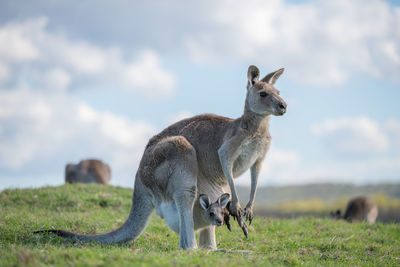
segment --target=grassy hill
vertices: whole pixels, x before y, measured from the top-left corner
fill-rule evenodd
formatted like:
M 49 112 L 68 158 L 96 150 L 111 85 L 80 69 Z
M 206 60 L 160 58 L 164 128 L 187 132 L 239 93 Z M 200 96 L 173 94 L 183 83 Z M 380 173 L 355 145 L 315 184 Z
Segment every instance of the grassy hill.
M 131 190 L 117 187 L 98 185 L 63 185 L 65 186 L 18 190 L 6 190 L 0 193 L 0 266 L 31 266 L 54 265 L 104 266 L 241 266 L 250 264 L 255 266 L 276 265 L 341 265 L 345 266 L 356 265 L 395 266 L 400 264 L 400 227 L 395 224 L 351 224 L 341 221 L 305 217 L 293 219 L 272 219 L 257 217 L 249 229 L 249 238 L 245 239 L 237 225 L 233 224 L 233 232 L 229 232 L 224 226 L 217 229 L 217 242 L 219 248 L 231 250 L 252 250 L 254 254 L 213 252 L 204 250 L 178 251 L 178 236 L 168 229 L 164 221 L 154 215 L 145 231 L 137 241 L 126 244 L 110 245 L 92 244 L 77 244 L 52 235 L 35 235 L 31 232 L 40 229 L 64 229 L 88 234 L 104 232 L 117 227 L 125 221 L 131 205 Z

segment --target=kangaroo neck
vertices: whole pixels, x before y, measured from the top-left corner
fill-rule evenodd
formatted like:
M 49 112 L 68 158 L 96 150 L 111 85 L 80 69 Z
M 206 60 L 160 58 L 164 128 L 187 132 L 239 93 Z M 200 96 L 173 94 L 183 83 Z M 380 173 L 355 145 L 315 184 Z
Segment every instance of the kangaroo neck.
M 252 111 L 248 108 L 246 103 L 245 108 L 243 114 L 240 118 L 241 124 L 240 122 L 241 127 L 248 130 L 252 132 L 263 132 L 268 133 L 270 115 L 264 115 L 258 114 Z

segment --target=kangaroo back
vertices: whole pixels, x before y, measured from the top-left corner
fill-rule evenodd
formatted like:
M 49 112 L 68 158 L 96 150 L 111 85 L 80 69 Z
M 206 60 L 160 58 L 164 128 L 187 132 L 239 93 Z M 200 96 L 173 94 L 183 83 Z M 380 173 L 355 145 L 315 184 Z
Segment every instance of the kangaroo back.
M 345 213 L 343 218 L 348 221 L 353 222 L 357 221 L 359 222 L 365 220 L 369 222 L 370 223 L 374 223 L 378 214 L 378 209 L 376 205 L 370 198 L 364 196 L 360 196 L 352 199 L 348 202 Z

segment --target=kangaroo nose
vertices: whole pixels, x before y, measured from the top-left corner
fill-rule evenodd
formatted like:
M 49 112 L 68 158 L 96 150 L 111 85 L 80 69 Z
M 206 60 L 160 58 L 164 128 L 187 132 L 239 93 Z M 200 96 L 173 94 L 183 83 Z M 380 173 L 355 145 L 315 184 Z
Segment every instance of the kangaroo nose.
M 216 221 L 218 225 L 222 225 L 222 221 L 219 219 L 216 220 Z
M 278 105 L 280 109 L 286 109 L 286 104 L 282 103 L 278 103 L 280 104 Z

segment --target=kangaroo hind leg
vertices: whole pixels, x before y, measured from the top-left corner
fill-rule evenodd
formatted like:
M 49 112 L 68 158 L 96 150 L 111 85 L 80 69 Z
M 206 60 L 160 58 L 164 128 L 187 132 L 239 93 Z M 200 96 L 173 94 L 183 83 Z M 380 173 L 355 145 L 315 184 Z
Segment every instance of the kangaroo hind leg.
M 216 244 L 215 231 L 215 226 L 210 226 L 201 230 L 199 234 L 199 246 L 202 248 L 214 250 L 218 249 L 217 248 Z
M 196 151 L 187 140 L 187 139 L 182 136 L 177 136 L 167 140 L 174 143 L 173 149 L 173 153 L 170 153 L 171 156 L 168 160 L 173 168 L 171 175 L 169 179 L 168 189 L 171 193 L 178 212 L 179 221 L 180 249 L 195 249 L 197 247 L 194 229 L 193 211 L 193 207 L 197 194 L 197 174 L 198 170 L 197 165 Z
M 180 238 L 179 247 L 182 249 L 193 249 L 197 248 L 197 246 L 194 229 L 193 210 L 193 206 L 195 198 L 197 193 L 196 190 L 196 186 L 191 186 L 193 187 L 180 190 L 174 194 L 174 200 L 178 211 L 179 221 L 179 232 Z

